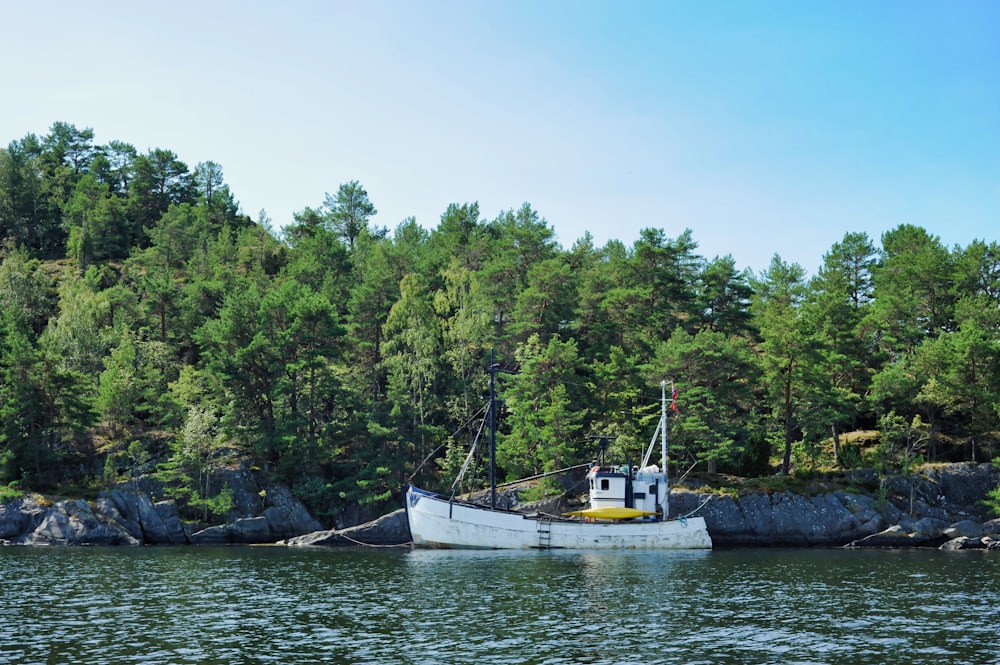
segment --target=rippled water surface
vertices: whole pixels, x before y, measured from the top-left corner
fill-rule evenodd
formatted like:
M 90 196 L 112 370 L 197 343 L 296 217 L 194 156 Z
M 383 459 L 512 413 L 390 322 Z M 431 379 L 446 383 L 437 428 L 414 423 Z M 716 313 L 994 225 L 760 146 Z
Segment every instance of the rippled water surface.
M 276 548 L 7 548 L 0 548 L 0 663 L 518 663 L 955 663 L 1000 664 L 1000 555 L 982 552 L 797 550 L 750 550 L 695 552 L 454 552 L 386 550 L 307 550 Z

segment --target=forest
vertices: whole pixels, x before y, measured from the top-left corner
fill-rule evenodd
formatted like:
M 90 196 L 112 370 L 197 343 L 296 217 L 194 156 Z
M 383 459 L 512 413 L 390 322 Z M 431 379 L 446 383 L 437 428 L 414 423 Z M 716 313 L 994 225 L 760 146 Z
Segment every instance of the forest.
M 1000 245 L 978 239 L 950 248 L 921 227 L 903 224 L 875 239 L 853 231 L 827 249 L 815 276 L 776 255 L 760 274 L 738 269 L 731 256 L 703 258 L 691 229 L 644 228 L 638 238 L 596 246 L 589 233 L 565 249 L 545 219 L 527 203 L 487 220 L 475 202 L 449 204 L 432 230 L 407 217 L 393 229 L 372 225 L 377 205 L 358 181 L 336 184 L 316 207 L 305 206 L 279 231 L 263 212 L 254 220 L 243 213 L 217 162 L 189 166 L 167 148 L 142 152 L 122 141 L 95 146 L 93 130 L 56 121 L 45 136 L 27 134 L 0 151 L 0 499 L 22 492 L 101 487 L 140 474 L 155 474 L 184 506 L 224 514 L 227 497 L 217 471 L 243 463 L 288 485 L 318 518 L 329 521 L 358 505 L 373 511 L 397 505 L 405 481 L 438 490 L 450 488 L 478 433 L 488 394 L 490 353 L 500 362 L 497 458 L 503 479 L 521 478 L 594 459 L 594 435 L 611 435 L 620 453 L 645 448 L 659 415 L 660 381 L 672 382 L 678 393 L 669 426 L 671 461 L 678 471 L 750 477 L 861 467 L 902 468 L 918 462 L 990 461 L 996 454 L 1000 414 Z

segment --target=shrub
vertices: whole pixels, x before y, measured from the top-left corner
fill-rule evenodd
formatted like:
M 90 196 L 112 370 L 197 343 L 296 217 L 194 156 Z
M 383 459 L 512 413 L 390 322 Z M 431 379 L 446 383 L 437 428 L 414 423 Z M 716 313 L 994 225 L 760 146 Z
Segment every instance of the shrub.
M 24 493 L 20 488 L 20 481 L 13 481 L 6 485 L 0 485 L 0 504 L 7 503 L 24 495 Z
M 989 492 L 986 498 L 980 503 L 985 506 L 986 506 L 993 515 L 1000 516 L 1000 485 Z

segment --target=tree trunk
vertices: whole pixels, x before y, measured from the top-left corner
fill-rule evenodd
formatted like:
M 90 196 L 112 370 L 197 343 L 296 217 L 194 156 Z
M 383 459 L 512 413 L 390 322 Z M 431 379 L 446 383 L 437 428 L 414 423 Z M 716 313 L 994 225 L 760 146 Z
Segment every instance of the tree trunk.
M 792 401 L 791 397 L 792 389 L 791 373 L 792 367 L 790 363 L 786 371 L 785 393 L 784 398 L 784 412 L 785 446 L 782 464 L 782 473 L 786 475 L 790 473 L 790 464 L 792 445 Z
M 832 432 L 833 446 L 834 464 L 839 465 L 840 463 L 839 455 L 840 447 L 839 434 L 836 425 L 832 425 L 831 428 Z

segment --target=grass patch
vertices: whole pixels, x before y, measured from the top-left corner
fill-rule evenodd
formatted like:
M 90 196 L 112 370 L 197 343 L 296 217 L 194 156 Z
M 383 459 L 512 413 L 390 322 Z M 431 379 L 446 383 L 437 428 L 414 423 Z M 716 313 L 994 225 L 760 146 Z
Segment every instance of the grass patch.
M 699 478 L 705 482 L 698 490 L 734 497 L 753 494 L 780 494 L 785 492 L 813 496 L 846 489 L 848 485 L 841 473 L 823 473 L 815 471 L 787 475 L 778 474 L 776 475 L 750 478 L 745 478 L 720 474 L 713 476 L 703 476 Z

